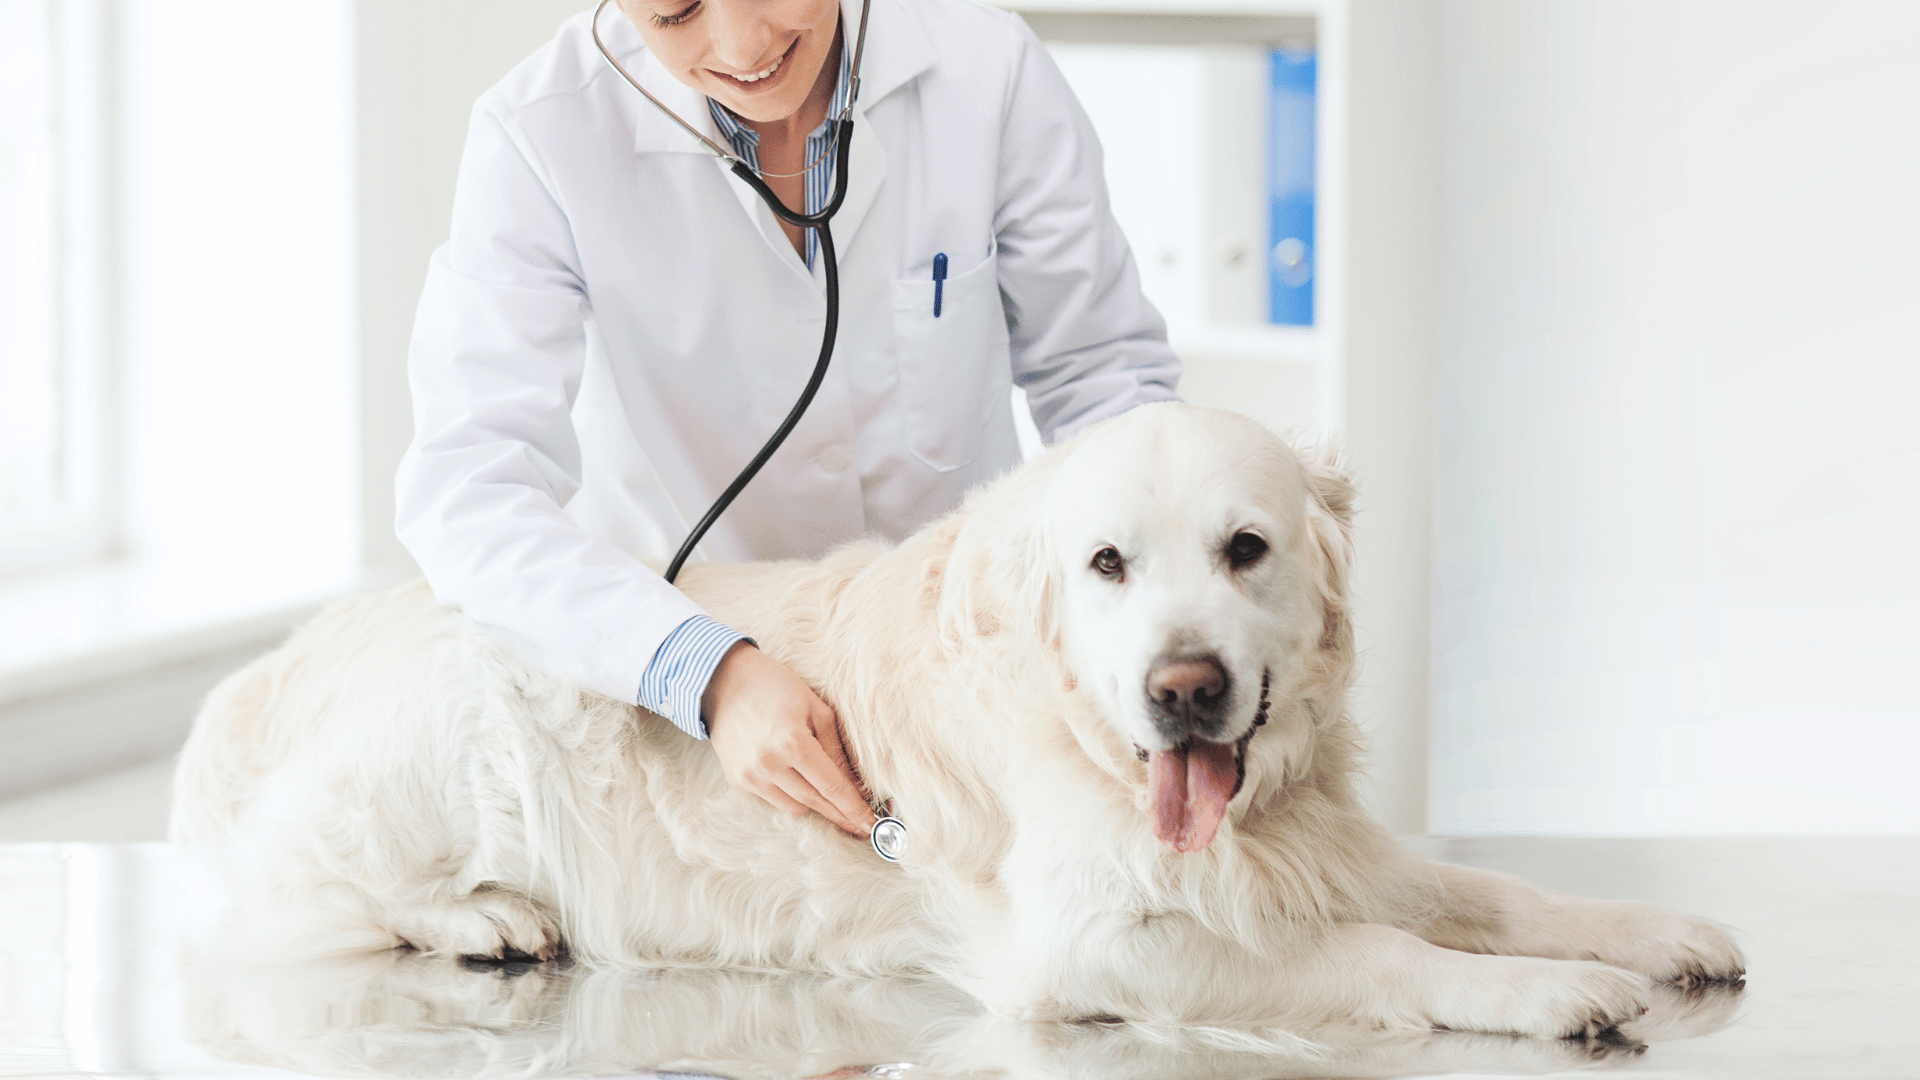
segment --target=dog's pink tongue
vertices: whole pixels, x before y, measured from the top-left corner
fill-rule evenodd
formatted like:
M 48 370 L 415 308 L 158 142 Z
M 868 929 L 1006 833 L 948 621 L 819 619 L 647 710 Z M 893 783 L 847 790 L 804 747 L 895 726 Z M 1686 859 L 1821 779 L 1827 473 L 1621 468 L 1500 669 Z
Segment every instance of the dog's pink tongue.
M 1149 794 L 1154 808 L 1157 839 L 1177 851 L 1189 852 L 1203 849 L 1211 842 L 1224 816 L 1237 781 L 1234 747 L 1196 740 L 1186 746 L 1149 753 Z

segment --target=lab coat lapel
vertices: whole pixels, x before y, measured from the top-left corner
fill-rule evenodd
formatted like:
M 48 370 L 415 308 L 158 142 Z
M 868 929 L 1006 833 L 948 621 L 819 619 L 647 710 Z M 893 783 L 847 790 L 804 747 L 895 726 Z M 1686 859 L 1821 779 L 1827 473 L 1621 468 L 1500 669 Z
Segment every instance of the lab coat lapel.
M 731 173 L 731 162 L 718 157 L 677 123 L 641 98 L 636 109 L 634 150 L 638 153 L 690 153 L 708 157 L 774 255 L 803 281 L 811 281 L 807 272 L 772 213 L 753 190 Z M 616 39 L 611 18 L 603 23 L 603 34 L 617 57 L 633 71 L 640 84 L 701 134 L 723 148 L 731 148 L 714 122 L 704 94 L 680 82 L 645 50 L 631 26 L 624 18 L 617 20 L 624 35 Z
M 730 163 L 715 158 L 714 166 L 723 174 L 724 181 L 729 185 L 744 211 L 753 222 L 776 258 L 801 280 L 812 284 L 808 269 L 790 242 L 772 211 L 756 191 L 732 172 Z
M 672 76 L 641 44 L 637 33 L 624 17 L 602 21 L 602 31 L 609 47 L 645 89 L 701 134 L 723 148 L 728 146 L 713 120 L 705 96 Z M 640 153 L 691 153 L 712 156 L 712 152 L 673 120 L 636 93 L 634 150 Z
M 936 56 L 919 18 L 896 0 L 871 0 L 871 25 L 868 32 L 861 85 L 855 107 L 855 121 L 846 198 L 830 224 L 838 247 L 848 247 L 884 184 L 887 172 L 885 154 L 878 141 L 869 116 L 872 110 L 890 94 L 931 66 Z M 860 17 L 860 0 L 843 0 L 843 25 L 857 30 Z

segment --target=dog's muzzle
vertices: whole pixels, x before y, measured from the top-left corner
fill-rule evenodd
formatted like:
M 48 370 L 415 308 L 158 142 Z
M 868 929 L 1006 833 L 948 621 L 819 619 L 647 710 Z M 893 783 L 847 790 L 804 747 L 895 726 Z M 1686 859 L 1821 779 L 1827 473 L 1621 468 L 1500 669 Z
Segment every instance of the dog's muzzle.
M 1162 658 L 1149 669 L 1144 686 L 1152 722 L 1162 737 L 1172 744 L 1179 745 L 1197 737 L 1211 740 L 1225 728 L 1234 683 L 1218 657 L 1211 654 Z
M 1263 670 L 1260 694 L 1254 719 L 1248 729 L 1234 742 L 1237 777 L 1233 792 L 1235 796 L 1244 784 L 1245 774 L 1245 753 L 1256 731 L 1268 722 L 1270 707 L 1270 670 Z M 1135 743 L 1136 757 L 1143 762 L 1149 759 L 1149 752 Z
M 1261 698 L 1254 717 L 1240 737 L 1229 742 L 1191 736 L 1166 749 L 1149 752 L 1135 747 L 1147 763 L 1147 797 L 1152 813 L 1154 836 L 1160 843 L 1178 853 L 1193 853 L 1208 846 L 1227 817 L 1229 804 L 1242 788 L 1246 777 L 1245 752 L 1254 732 L 1267 721 L 1269 676 L 1263 671 Z

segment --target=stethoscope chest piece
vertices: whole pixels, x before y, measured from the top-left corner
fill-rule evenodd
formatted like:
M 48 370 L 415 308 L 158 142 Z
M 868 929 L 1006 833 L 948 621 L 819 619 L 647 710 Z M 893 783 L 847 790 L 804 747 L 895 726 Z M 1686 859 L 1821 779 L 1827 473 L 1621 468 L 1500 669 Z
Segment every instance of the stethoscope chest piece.
M 870 841 L 874 850 L 883 858 L 891 862 L 897 862 L 905 852 L 908 838 L 906 825 L 896 817 L 886 816 L 877 820 L 870 830 Z

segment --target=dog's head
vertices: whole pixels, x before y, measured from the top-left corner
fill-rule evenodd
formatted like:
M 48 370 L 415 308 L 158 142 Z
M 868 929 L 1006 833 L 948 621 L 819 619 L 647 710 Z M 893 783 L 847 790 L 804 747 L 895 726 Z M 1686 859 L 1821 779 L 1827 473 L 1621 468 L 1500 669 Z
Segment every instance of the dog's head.
M 1021 508 L 1030 515 L 1028 548 L 1003 566 L 1023 581 L 1020 606 L 1058 653 L 1082 692 L 1092 695 L 1111 736 L 1144 756 L 1156 837 L 1178 852 L 1200 850 L 1211 842 L 1246 774 L 1244 754 L 1271 710 L 1294 705 L 1306 690 L 1341 680 L 1350 654 L 1344 611 L 1351 485 L 1330 459 L 1304 463 L 1280 438 L 1255 421 L 1224 411 L 1174 404 L 1147 406 L 1103 423 L 1053 453 L 1042 497 Z M 1295 723 L 1302 709 L 1284 708 L 1272 716 Z

